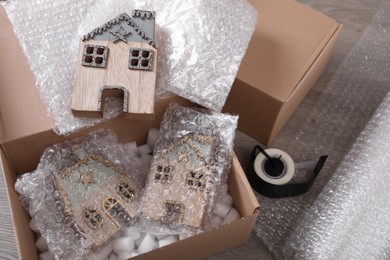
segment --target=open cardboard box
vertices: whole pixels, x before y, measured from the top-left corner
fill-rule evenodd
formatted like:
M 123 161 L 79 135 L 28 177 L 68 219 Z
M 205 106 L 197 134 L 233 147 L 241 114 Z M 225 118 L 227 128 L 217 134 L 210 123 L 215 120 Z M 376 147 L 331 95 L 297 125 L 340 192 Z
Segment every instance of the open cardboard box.
M 258 19 L 256 28 L 223 111 L 240 115 L 238 129 L 266 145 L 271 143 L 325 69 L 335 45 L 342 26 L 334 20 L 304 5 L 292 0 L 247 0 L 258 10 Z
M 341 27 L 337 22 L 307 7 L 292 0 L 248 0 L 259 12 L 257 26 L 226 104 L 224 111 L 240 115 L 239 129 L 249 135 L 266 144 L 270 143 L 283 126 L 321 74 L 329 59 Z M 156 103 L 155 121 L 145 121 L 125 120 L 122 116 L 108 121 L 100 125 L 67 137 L 58 137 L 52 130 L 52 123 L 47 116 L 45 107 L 40 98 L 31 72 L 3 8 L 0 8 L 0 72 L 0 152 L 9 199 L 13 223 L 20 259 L 37 259 L 37 254 L 34 244 L 34 235 L 29 226 L 29 216 L 20 203 L 14 185 L 17 175 L 35 168 L 44 149 L 51 144 L 73 138 L 92 130 L 105 127 L 111 129 L 119 135 L 120 141 L 136 141 L 140 144 L 145 142 L 147 129 L 157 127 L 169 102 L 176 102 L 182 105 L 192 105 L 187 101 L 176 96 Z M 141 255 L 136 259 L 199 259 L 241 244 L 247 240 L 258 213 L 258 203 L 248 183 L 236 157 L 234 157 L 232 170 L 229 179 L 230 192 L 234 200 L 234 205 L 239 211 L 242 218 L 234 222 L 163 248 Z
M 99 125 L 65 137 L 56 135 L 52 130 L 52 123 L 46 114 L 46 110 L 41 100 L 32 74 L 3 8 L 0 8 L 0 46 L 0 60 L 5 62 L 0 62 L 0 155 L 8 194 L 13 225 L 19 255 L 20 259 L 38 259 L 38 254 L 35 248 L 35 236 L 29 225 L 30 217 L 19 201 L 18 195 L 14 188 L 15 181 L 18 175 L 35 169 L 45 148 L 52 144 L 75 138 L 90 131 L 102 128 L 111 128 L 118 136 L 120 142 L 136 141 L 139 145 L 145 143 L 148 129 L 158 126 L 169 103 L 174 102 L 186 106 L 194 105 L 185 99 L 174 96 L 157 102 L 155 108 L 155 119 L 151 121 L 126 120 L 123 115 L 105 122 Z M 257 217 L 259 205 L 255 197 L 236 156 L 234 154 L 232 168 L 229 177 L 229 191 L 233 198 L 235 208 L 240 212 L 241 218 L 233 222 L 203 233 L 136 257 L 136 259 L 201 259 L 219 252 L 245 243 L 248 238 Z
M 147 253 L 136 257 L 135 259 L 201 259 L 215 254 L 224 250 L 244 244 L 247 240 L 257 217 L 259 205 L 254 195 L 236 156 L 234 154 L 232 168 L 229 177 L 229 191 L 233 198 L 234 206 L 240 213 L 241 217 L 240 219 L 220 227 L 180 241 L 170 245 Z M 5 181 L 9 198 L 10 208 L 18 251 L 20 259 L 38 259 L 38 255 L 35 247 L 35 239 L 33 231 L 30 230 L 29 223 L 30 218 L 28 214 L 21 205 L 18 195 L 14 188 L 16 177 L 25 170 L 33 170 L 36 166 L 38 162 L 38 158 L 42 153 L 48 143 L 52 143 L 71 139 L 75 137 L 73 135 L 66 138 L 53 135 L 49 133 L 42 133 L 39 140 L 34 136 L 28 136 L 21 140 L 17 140 L 17 146 L 23 146 L 15 149 L 5 143 L 0 152 Z M 136 140 L 140 143 L 144 143 L 148 128 L 155 126 L 161 118 L 161 115 L 155 121 L 133 130 L 128 127 L 131 123 L 137 122 L 123 119 L 118 119 L 105 123 L 104 126 L 113 129 L 119 136 L 122 141 L 127 141 Z M 157 105 L 159 111 L 163 111 L 168 104 L 167 100 Z M 172 98 L 174 99 L 169 101 L 174 101 L 183 105 L 188 105 L 188 101 Z M 10 147 L 13 152 L 9 152 L 4 146 Z M 51 140 L 42 142 L 41 140 Z

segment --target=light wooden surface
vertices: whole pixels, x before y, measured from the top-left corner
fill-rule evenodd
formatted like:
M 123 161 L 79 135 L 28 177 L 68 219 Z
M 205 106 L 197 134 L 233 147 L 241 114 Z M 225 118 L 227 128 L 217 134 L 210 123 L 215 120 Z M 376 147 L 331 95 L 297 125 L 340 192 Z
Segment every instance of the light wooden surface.
M 151 118 L 154 112 L 154 104 L 157 60 L 157 49 L 151 47 L 148 43 L 140 42 L 130 42 L 127 44 L 120 42 L 116 43 L 109 41 L 98 41 L 91 40 L 80 43 L 75 82 L 72 95 L 72 111 L 75 116 L 85 116 L 96 117 L 96 115 L 102 116 L 102 104 L 104 104 L 105 91 L 122 90 L 124 97 L 124 105 L 123 110 L 129 114 L 135 114 L 140 118 L 145 117 L 145 119 Z M 98 68 L 82 66 L 80 62 L 83 58 L 84 46 L 89 44 L 100 46 L 107 46 L 109 50 L 106 61 L 106 66 L 103 68 Z M 129 48 L 146 49 L 150 50 L 153 56 L 152 61 L 152 71 L 128 69 Z M 105 89 L 102 93 L 103 87 Z
M 324 86 L 331 78 L 341 61 L 349 51 L 354 44 L 358 41 L 362 33 L 370 22 L 378 7 L 381 1 L 379 0 L 330 0 L 326 1 L 316 0 L 299 0 L 299 1 L 335 19 L 345 25 L 333 55 L 323 75 L 287 124 L 277 138 L 283 142 L 288 142 L 294 138 L 296 134 L 296 130 L 318 98 Z M 3 178 L 0 178 L 0 259 L 18 259 L 10 216 L 9 206 Z M 214 260 L 223 259 L 273 259 L 272 255 L 265 247 L 259 238 L 253 232 L 247 244 L 237 248 L 229 250 L 210 258 Z M 249 153 L 256 141 L 241 133 L 237 133 L 236 144 L 235 150 L 240 161 L 245 169 L 248 163 Z M 386 2 L 390 2 L 390 0 L 385 0 Z

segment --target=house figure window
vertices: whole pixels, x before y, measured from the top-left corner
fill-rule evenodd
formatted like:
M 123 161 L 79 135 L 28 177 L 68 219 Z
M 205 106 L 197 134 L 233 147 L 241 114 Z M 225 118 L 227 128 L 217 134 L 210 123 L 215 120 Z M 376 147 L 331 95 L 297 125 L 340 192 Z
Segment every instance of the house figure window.
M 84 49 L 82 61 L 82 65 L 92 67 L 103 68 L 106 66 L 106 62 L 108 53 L 108 48 L 107 46 L 95 45 L 88 44 L 84 46 Z
M 93 230 L 100 229 L 103 221 L 103 218 L 100 212 L 96 209 L 90 208 L 85 208 L 83 218 L 86 224 Z
M 109 197 L 104 200 L 103 200 L 102 204 L 104 212 L 115 222 L 118 224 L 123 225 L 127 223 L 131 218 L 126 210 L 122 204 L 117 198 L 113 197 Z
M 185 208 L 183 204 L 179 202 L 175 201 L 166 201 L 165 205 L 164 206 L 164 210 L 162 218 L 162 221 L 165 223 L 181 223 L 183 220 Z
M 129 55 L 129 60 L 128 67 L 129 69 L 140 70 L 146 70 L 151 71 L 152 69 L 153 55 L 153 50 L 151 49 L 137 48 L 130 48 Z
M 155 180 L 161 183 L 168 183 L 171 181 L 172 177 L 172 166 L 164 166 L 158 165 L 157 168 L 157 170 L 154 177 Z
M 126 182 L 121 182 L 118 186 L 117 191 L 118 193 L 124 200 L 129 201 L 135 198 L 136 194 L 136 192 L 134 188 L 130 183 Z
M 203 174 L 195 171 L 192 171 L 187 174 L 186 182 L 189 187 L 189 188 L 201 191 L 203 191 L 205 184 L 204 186 Z

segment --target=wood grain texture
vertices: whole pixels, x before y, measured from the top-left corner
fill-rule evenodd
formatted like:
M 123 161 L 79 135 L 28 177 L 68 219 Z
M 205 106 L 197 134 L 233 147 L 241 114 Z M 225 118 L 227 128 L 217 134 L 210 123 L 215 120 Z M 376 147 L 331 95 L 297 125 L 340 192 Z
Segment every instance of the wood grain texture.
M 305 99 L 277 137 L 278 142 L 290 142 L 295 139 L 296 132 L 300 124 L 304 122 L 305 118 L 321 94 L 323 88 L 331 78 L 342 60 L 361 36 L 364 30 L 370 22 L 380 3 L 380 0 L 330 0 L 326 1 L 314 0 L 299 0 L 299 1 L 335 19 L 345 25 L 333 55 L 325 71 L 313 89 Z M 10 217 L 9 206 L 6 194 L 3 178 L 1 176 L 0 181 L 0 259 L 17 259 L 16 247 Z M 243 246 L 229 250 L 209 258 L 213 260 L 232 259 L 273 259 L 272 255 L 266 248 L 259 238 L 253 232 L 248 242 Z M 235 151 L 244 169 L 248 166 L 250 151 L 257 142 L 251 138 L 239 132 L 238 131 L 235 146 Z M 390 3 L 390 0 L 385 1 Z
M 138 119 L 142 117 L 149 118 L 153 115 L 154 111 L 155 85 L 156 80 L 157 58 L 157 50 L 146 43 L 142 42 L 129 42 L 125 44 L 121 42 L 116 43 L 104 41 L 97 41 L 91 40 L 89 41 L 80 43 L 76 74 L 72 96 L 72 110 L 75 116 L 82 116 L 101 117 L 103 110 L 105 94 L 112 95 L 114 90 L 121 92 L 124 97 L 124 104 L 123 111 L 129 114 L 136 114 Z M 105 68 L 100 68 L 91 67 L 80 65 L 83 58 L 84 46 L 89 44 L 100 46 L 108 46 L 108 53 Z M 151 71 L 146 70 L 128 69 L 129 53 L 129 48 L 146 49 L 150 49 L 153 53 Z

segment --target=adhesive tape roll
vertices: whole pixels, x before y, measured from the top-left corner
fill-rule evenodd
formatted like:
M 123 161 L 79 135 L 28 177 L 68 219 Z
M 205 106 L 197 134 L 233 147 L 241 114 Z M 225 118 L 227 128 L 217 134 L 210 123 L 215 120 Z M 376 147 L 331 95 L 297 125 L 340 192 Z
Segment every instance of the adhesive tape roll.
M 257 175 L 263 180 L 271 184 L 278 185 L 283 185 L 289 182 L 293 177 L 295 169 L 294 163 L 291 157 L 285 152 L 281 150 L 273 148 L 265 149 L 265 151 L 271 159 L 268 159 L 264 154 L 260 153 L 256 156 L 254 163 L 254 169 Z

